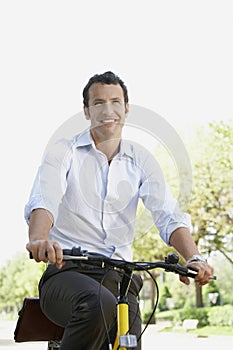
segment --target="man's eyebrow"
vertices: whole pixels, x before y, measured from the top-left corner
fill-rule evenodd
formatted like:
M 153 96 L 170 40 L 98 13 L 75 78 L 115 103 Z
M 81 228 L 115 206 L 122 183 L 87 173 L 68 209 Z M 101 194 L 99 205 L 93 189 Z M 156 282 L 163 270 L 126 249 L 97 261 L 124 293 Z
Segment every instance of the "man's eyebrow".
M 94 97 L 93 102 L 104 102 L 106 100 L 99 98 L 95 98 Z
M 122 97 L 114 97 L 110 99 L 113 101 L 122 101 L 123 100 Z
M 105 102 L 105 99 L 99 98 L 95 98 L 94 97 L 93 102 Z M 122 101 L 122 98 L 120 97 L 114 97 L 109 100 L 113 101 Z

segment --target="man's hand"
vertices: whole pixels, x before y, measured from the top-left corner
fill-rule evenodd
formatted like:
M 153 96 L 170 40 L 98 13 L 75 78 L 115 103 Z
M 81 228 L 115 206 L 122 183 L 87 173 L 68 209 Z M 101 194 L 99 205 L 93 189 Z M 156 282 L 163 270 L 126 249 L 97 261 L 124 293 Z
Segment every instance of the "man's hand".
M 214 271 L 213 267 L 208 264 L 208 263 L 200 261 L 194 261 L 190 263 L 186 265 L 187 266 L 199 272 L 195 278 L 195 282 L 198 284 L 196 285 L 200 286 L 200 287 L 210 282 L 211 280 L 210 276 L 211 277 L 213 275 Z M 188 277 L 184 276 L 179 276 L 181 282 L 186 283 L 184 284 L 188 285 L 190 284 L 190 280 Z
M 63 257 L 63 253 L 61 248 L 58 242 L 50 240 L 32 240 L 34 241 L 29 241 L 26 246 L 26 248 L 32 255 L 36 262 L 40 262 L 42 261 L 46 263 L 49 261 L 52 264 L 56 264 L 57 268 L 61 269 L 64 264 L 63 260 L 62 262 Z

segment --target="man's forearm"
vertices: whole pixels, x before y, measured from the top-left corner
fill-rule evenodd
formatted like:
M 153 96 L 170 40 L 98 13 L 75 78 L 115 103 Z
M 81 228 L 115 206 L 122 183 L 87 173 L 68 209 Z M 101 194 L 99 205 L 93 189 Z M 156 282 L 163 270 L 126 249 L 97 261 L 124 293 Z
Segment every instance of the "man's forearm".
M 185 260 L 188 260 L 192 255 L 196 254 L 200 254 L 192 236 L 190 232 L 187 228 L 183 227 L 182 227 L 180 228 L 179 228 L 173 232 L 170 238 L 170 243 L 181 255 Z
M 44 209 L 35 209 L 31 214 L 30 218 L 29 229 L 29 241 L 26 246 L 27 250 L 31 253 L 35 261 L 40 262 L 42 261 L 47 263 L 49 260 L 51 264 L 56 264 L 59 270 L 63 265 L 62 259 L 63 255 L 60 245 L 56 241 L 48 239 L 50 230 L 53 225 L 53 218 L 52 214 L 48 211 Z
M 39 240 L 44 240 L 48 239 L 48 236 L 51 228 L 53 224 L 53 217 L 51 213 L 44 209 L 40 208 L 33 211 L 32 212 L 30 217 L 29 230 L 29 239 L 30 241 Z

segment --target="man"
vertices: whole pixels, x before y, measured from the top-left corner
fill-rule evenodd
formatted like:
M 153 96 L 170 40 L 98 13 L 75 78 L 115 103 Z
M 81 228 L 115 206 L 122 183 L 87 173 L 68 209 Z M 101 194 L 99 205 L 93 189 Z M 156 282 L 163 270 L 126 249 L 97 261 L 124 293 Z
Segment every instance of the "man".
M 37 262 L 49 262 L 48 268 L 42 277 L 39 288 L 42 311 L 52 320 L 65 328 L 60 350 L 108 349 L 107 332 L 114 338 L 116 315 L 116 297 L 120 274 L 116 271 L 107 272 L 103 267 L 87 266 L 83 263 L 62 262 L 62 249 L 76 247 L 119 259 L 132 260 L 132 247 L 136 210 L 139 197 L 143 200 L 145 207 L 149 209 L 162 238 L 166 243 L 174 247 L 186 260 L 189 266 L 197 270 L 198 274 L 195 280 L 200 286 L 208 283 L 213 270 L 199 253 L 190 232 L 190 219 L 188 215 L 179 211 L 177 202 L 173 197 L 152 155 L 139 145 L 122 139 L 122 131 L 129 109 L 127 88 L 121 79 L 110 71 L 91 78 L 83 90 L 84 112 L 86 119 L 90 121 L 90 128 L 75 136 L 70 142 L 62 141 L 56 144 L 52 150 L 47 153 L 35 180 L 29 201 L 25 208 L 25 217 L 29 225 L 29 241 L 27 248 Z M 140 335 L 141 323 L 136 299 L 142 284 L 139 276 L 135 275 L 129 291 L 131 334 Z M 180 277 L 182 282 L 189 284 L 188 277 Z M 140 341 L 137 348 L 141 348 Z

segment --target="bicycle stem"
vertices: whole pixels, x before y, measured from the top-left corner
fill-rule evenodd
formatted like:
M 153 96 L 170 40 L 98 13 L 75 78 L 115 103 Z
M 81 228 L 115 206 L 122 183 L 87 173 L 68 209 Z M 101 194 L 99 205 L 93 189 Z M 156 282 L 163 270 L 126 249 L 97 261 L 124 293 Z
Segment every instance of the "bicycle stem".
M 132 278 L 133 274 L 133 270 L 131 269 L 125 269 L 122 280 L 120 284 L 119 297 L 120 299 L 126 297 L 127 297 L 128 292 Z
M 133 274 L 133 270 L 131 269 L 125 269 L 122 280 L 120 283 L 119 288 L 119 296 L 117 302 L 117 315 L 118 325 L 117 329 L 118 329 L 113 348 L 113 350 L 121 349 L 123 350 L 127 350 L 127 348 L 123 347 L 120 346 L 120 344 L 119 340 L 121 336 L 126 335 L 129 333 L 129 314 L 128 297 L 127 297 L 129 289 Z

